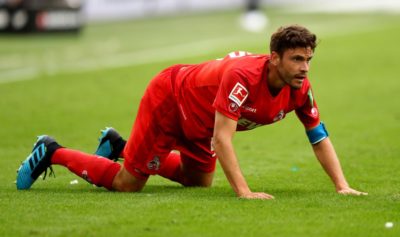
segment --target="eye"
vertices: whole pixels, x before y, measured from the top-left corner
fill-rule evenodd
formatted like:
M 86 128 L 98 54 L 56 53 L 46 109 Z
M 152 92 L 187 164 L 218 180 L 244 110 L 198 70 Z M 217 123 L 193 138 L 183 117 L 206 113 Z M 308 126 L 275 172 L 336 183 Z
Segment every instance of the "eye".
M 304 61 L 304 58 L 300 56 L 295 56 L 293 59 L 294 61 L 299 62 Z

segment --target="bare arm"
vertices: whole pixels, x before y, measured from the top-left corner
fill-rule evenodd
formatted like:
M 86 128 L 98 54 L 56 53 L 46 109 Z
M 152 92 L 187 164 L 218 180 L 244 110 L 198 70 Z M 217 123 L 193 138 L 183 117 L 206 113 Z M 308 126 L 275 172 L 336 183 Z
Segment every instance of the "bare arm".
M 224 172 L 231 186 L 237 195 L 239 197 L 253 199 L 271 199 L 274 197 L 265 193 L 252 192 L 249 187 L 240 169 L 236 154 L 235 153 L 232 141 L 234 134 L 236 131 L 237 122 L 229 118 L 218 112 L 216 112 L 214 132 L 213 143 L 214 148 L 217 154 L 219 161 Z
M 337 192 L 341 194 L 362 195 L 367 195 L 367 193 L 362 192 L 352 189 L 348 184 L 343 173 L 340 163 L 333 146 L 329 138 L 327 138 L 316 144 L 312 145 L 315 154 L 320 163 L 334 184 Z

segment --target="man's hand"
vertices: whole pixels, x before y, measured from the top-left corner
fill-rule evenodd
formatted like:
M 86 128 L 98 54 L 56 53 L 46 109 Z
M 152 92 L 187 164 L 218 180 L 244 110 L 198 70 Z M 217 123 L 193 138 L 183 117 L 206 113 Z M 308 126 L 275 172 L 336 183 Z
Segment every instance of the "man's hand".
M 340 163 L 333 146 L 329 138 L 325 138 L 325 139 L 318 143 L 312 145 L 314 151 L 319 161 L 326 172 L 328 174 L 335 185 L 337 193 L 344 195 L 353 195 L 357 196 L 364 195 L 368 195 L 368 193 L 358 191 L 350 188 L 344 176 Z
M 245 193 L 237 196 L 239 196 L 239 198 L 246 199 L 274 199 L 274 196 L 271 195 L 266 193 L 260 192 L 247 192 L 249 193 Z
M 358 196 L 363 195 L 367 195 L 369 194 L 365 192 L 361 192 L 356 190 L 349 187 L 345 188 L 339 189 L 338 188 L 337 193 L 344 195 L 353 195 Z

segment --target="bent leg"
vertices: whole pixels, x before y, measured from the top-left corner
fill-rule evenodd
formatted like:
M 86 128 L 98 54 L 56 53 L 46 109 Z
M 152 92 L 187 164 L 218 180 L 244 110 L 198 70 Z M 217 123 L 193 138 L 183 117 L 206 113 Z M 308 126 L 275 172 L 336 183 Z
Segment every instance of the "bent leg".
M 214 151 L 211 148 L 211 139 L 210 138 L 194 141 L 180 139 L 177 149 L 180 151 L 180 167 L 179 174 L 181 177 L 182 182 L 181 183 L 185 186 L 193 186 L 210 187 L 212 184 L 216 163 L 217 158 Z
M 214 175 L 214 172 L 210 172 L 208 173 L 200 171 L 191 167 L 188 167 L 183 164 L 182 167 L 182 172 L 185 180 L 183 184 L 185 186 L 192 186 L 207 187 L 211 187 Z
M 126 192 L 137 192 L 142 190 L 147 181 L 147 177 L 146 179 L 140 179 L 136 177 L 129 173 L 127 169 L 124 168 L 126 167 L 121 167 L 120 171 L 117 174 L 114 178 L 112 185 L 112 187 L 115 191 Z
M 120 169 L 120 164 L 107 159 L 100 158 L 100 157 L 95 155 L 89 154 L 79 151 L 66 148 L 60 148 L 55 151 L 51 159 L 51 163 L 61 165 L 67 167 L 69 170 L 90 183 L 94 184 L 97 186 L 103 186 L 111 191 L 112 188 L 112 183 L 115 176 Z
M 94 184 L 97 186 L 103 186 L 109 190 L 112 190 L 124 192 L 133 192 L 140 191 L 146 183 L 147 178 L 137 178 L 131 174 L 123 167 L 118 163 L 95 155 L 89 154 L 75 150 L 65 148 L 61 148 L 56 150 L 52 158 L 51 163 L 61 165 L 67 167 L 72 172 L 86 180 L 90 183 Z
M 158 173 L 158 175 L 171 180 L 179 183 L 185 186 L 193 186 L 210 187 L 212 183 L 214 171 L 206 172 L 199 170 L 198 165 L 193 162 L 188 161 L 182 162 L 181 155 L 172 151 L 165 160 L 161 168 Z

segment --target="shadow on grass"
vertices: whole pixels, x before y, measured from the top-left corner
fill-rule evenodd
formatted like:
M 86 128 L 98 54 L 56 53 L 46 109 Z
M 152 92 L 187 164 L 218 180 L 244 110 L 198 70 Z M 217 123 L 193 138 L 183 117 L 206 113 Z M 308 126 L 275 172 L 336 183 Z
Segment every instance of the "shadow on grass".
M 170 197 L 204 198 L 214 197 L 212 198 L 237 198 L 229 186 L 217 186 L 209 188 L 199 187 L 184 187 L 176 184 L 166 185 L 160 185 L 148 184 L 141 192 L 133 193 L 122 193 L 108 190 L 102 187 L 86 186 L 72 187 L 74 188 L 64 187 L 56 187 L 52 186 L 46 187 L 34 187 L 29 190 L 23 190 L 19 191 L 15 190 L 9 190 L 2 194 L 9 193 L 15 195 L 16 192 L 22 195 L 41 194 L 49 194 L 56 195 L 69 194 L 76 195 L 74 194 L 85 195 L 85 194 L 92 195 L 130 195 L 140 197 L 148 197 L 155 196 L 159 197 L 163 196 Z M 277 199 L 289 199 L 320 198 L 322 197 L 331 198 L 335 196 L 340 196 L 331 190 L 313 189 L 301 189 L 297 188 L 287 189 L 272 188 L 267 190 L 256 190 L 262 192 L 262 191 L 267 192 L 272 195 Z
M 34 187 L 28 190 L 5 189 L 0 196 L 7 197 L 7 196 L 15 198 L 18 197 L 23 198 L 35 196 L 37 197 L 50 195 L 53 196 L 60 196 L 64 195 L 69 196 L 81 195 L 96 196 L 130 196 L 139 198 L 148 197 L 155 197 L 159 198 L 164 196 L 167 198 L 179 197 L 193 199 L 204 199 L 212 197 L 213 199 L 218 198 L 232 198 L 236 197 L 229 187 L 213 187 L 209 188 L 195 187 L 185 187 L 173 184 L 169 185 L 153 185 L 151 184 L 146 186 L 141 192 L 133 193 L 125 193 L 110 191 L 102 187 L 87 186 L 63 187 L 46 186 Z

